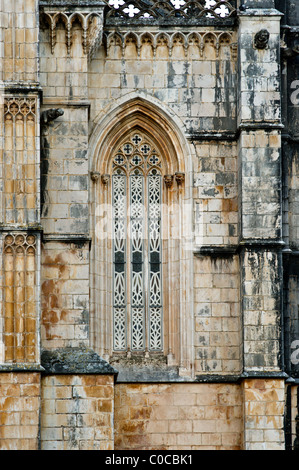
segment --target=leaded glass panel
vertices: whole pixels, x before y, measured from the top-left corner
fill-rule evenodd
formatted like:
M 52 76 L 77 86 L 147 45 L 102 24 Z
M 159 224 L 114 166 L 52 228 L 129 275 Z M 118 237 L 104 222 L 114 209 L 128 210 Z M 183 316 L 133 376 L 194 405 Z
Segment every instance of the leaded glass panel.
M 114 267 L 113 278 L 113 347 L 115 352 L 126 351 L 161 351 L 163 346 L 162 273 L 161 241 L 162 167 L 161 157 L 153 142 L 140 132 L 133 132 L 120 143 L 112 159 L 113 182 L 112 187 L 114 241 L 113 246 Z

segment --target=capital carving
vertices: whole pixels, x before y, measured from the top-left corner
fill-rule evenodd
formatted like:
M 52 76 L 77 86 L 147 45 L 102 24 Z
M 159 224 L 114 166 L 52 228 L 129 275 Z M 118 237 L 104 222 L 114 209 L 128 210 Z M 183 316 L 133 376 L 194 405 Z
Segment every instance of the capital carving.
M 164 177 L 164 181 L 167 187 L 167 188 L 171 188 L 171 187 L 173 183 L 173 175 L 165 175 Z
M 108 174 L 103 174 L 101 177 L 102 184 L 106 186 L 106 184 L 107 186 L 110 180 L 110 175 Z
M 175 178 L 178 185 L 180 185 L 184 183 L 185 179 L 185 173 L 180 172 L 176 172 L 175 174 Z
M 92 181 L 96 182 L 95 183 L 99 180 L 100 176 L 100 173 L 95 171 L 91 172 L 90 174 Z

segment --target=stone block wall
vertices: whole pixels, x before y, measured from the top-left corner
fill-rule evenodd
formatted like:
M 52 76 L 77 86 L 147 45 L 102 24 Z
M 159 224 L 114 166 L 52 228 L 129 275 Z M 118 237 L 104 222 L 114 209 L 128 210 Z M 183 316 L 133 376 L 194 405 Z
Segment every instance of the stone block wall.
M 244 381 L 243 387 L 244 391 L 244 450 L 284 450 L 284 424 L 285 390 L 285 385 L 283 380 L 258 380 L 253 379 Z
M 43 377 L 42 381 L 41 402 L 41 450 L 112 450 L 114 439 L 113 417 L 114 407 L 114 379 L 110 376 L 84 375 L 53 375 Z
M 287 152 L 285 152 L 284 158 L 288 159 L 288 163 L 289 163 L 287 172 L 288 178 L 288 188 L 286 197 L 287 201 L 288 219 L 287 219 L 289 230 L 289 243 L 292 248 L 296 250 L 298 249 L 298 245 L 299 231 L 298 227 L 299 225 L 299 206 L 298 193 L 299 183 L 298 152 L 295 148 L 291 149 L 289 147 Z
M 29 372 L 0 372 L 0 450 L 38 450 L 39 434 L 40 401 L 41 391 L 40 374 Z
M 195 149 L 197 158 L 194 164 L 194 187 L 193 191 L 194 203 L 195 245 L 200 247 L 202 245 L 222 245 L 229 246 L 238 244 L 239 227 L 238 224 L 238 201 L 237 148 L 236 144 L 231 142 L 204 141 L 195 143 Z
M 42 136 L 41 163 L 42 186 L 41 217 L 45 234 L 89 234 L 89 209 L 88 204 L 89 198 L 88 161 L 87 157 L 88 141 L 88 127 L 87 120 L 88 108 L 84 106 L 63 107 L 63 116 L 43 128 Z M 46 109 L 52 106 L 50 102 Z
M 115 391 L 115 450 L 122 450 L 238 450 L 242 445 L 242 391 L 238 385 L 227 384 L 117 384 Z
M 242 291 L 243 295 L 242 299 L 243 313 L 244 337 L 244 350 L 246 354 L 244 358 L 244 363 L 246 370 L 265 370 L 272 371 L 279 370 L 281 365 L 280 345 L 282 320 L 280 315 L 281 303 L 281 297 L 280 299 L 282 270 L 281 265 L 281 256 L 277 252 L 253 250 L 248 249 L 244 251 L 243 256 Z
M 187 133 L 192 132 L 215 130 L 215 122 L 217 122 L 217 130 L 233 130 L 236 117 L 235 91 L 236 87 L 236 39 L 234 31 L 223 32 L 219 31 L 210 31 L 204 28 L 197 28 L 193 33 L 190 27 L 188 36 L 171 30 L 161 34 L 154 30 L 144 34 L 141 29 L 126 35 L 122 32 L 115 34 L 111 32 L 107 35 L 106 48 L 100 48 L 94 56 L 89 67 L 88 95 L 92 102 L 90 120 L 95 121 L 99 113 L 103 113 L 124 96 L 133 92 L 143 93 L 160 101 L 184 121 Z
M 241 213 L 242 233 L 242 237 L 246 239 L 278 239 L 281 235 L 281 208 L 280 204 L 281 192 L 281 164 L 280 157 L 281 137 L 279 132 L 275 131 L 269 131 L 260 130 L 252 132 L 243 132 L 239 144 L 242 149 L 241 156 L 239 163 L 239 173 L 240 177 L 239 186 L 240 191 L 238 196 L 243 199 L 239 208 Z M 259 188 L 258 192 L 255 188 Z
M 43 244 L 42 256 L 41 283 L 41 334 L 42 346 L 47 349 L 59 348 L 69 346 L 89 345 L 89 243 L 84 241 L 80 244 L 76 243 L 64 243 L 57 241 L 48 241 Z
M 35 20 L 35 16 L 38 4 L 37 0 L 2 0 L 1 5 L 1 11 L 2 19 L 1 26 L 3 29 L 2 39 L 4 44 L 3 51 L 3 65 L 0 70 L 0 80 L 15 82 L 29 82 L 38 83 L 38 64 L 36 60 L 38 53 L 39 29 L 38 24 Z
M 291 415 L 291 433 L 290 440 L 291 448 L 295 450 L 299 450 L 299 439 L 298 435 L 299 427 L 299 396 L 298 392 L 299 390 L 298 386 L 291 386 L 291 411 L 290 409 Z
M 195 372 L 201 374 L 207 373 L 216 374 L 238 374 L 242 368 L 242 342 L 240 308 L 239 257 L 231 255 L 220 258 L 211 258 L 207 256 L 196 257 L 194 262 L 195 280 L 194 288 L 195 298 L 194 312 L 195 316 Z

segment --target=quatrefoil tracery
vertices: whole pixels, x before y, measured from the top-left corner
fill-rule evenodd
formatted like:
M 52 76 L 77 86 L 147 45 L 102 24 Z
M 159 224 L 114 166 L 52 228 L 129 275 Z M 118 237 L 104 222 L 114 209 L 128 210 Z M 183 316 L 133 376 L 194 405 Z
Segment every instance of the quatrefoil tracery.
M 161 174 L 162 164 L 158 151 L 151 141 L 140 133 L 134 132 L 120 146 L 113 159 L 113 172 L 120 174 L 124 172 L 130 174 Z

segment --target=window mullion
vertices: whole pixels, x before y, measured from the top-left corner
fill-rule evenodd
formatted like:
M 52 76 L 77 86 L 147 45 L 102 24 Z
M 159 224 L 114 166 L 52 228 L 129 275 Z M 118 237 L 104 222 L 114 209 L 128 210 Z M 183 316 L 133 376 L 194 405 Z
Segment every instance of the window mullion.
M 161 252 L 162 248 L 161 239 L 161 179 L 160 175 L 154 174 L 148 175 L 148 223 L 149 229 L 148 242 L 149 264 L 149 303 L 148 307 L 149 313 L 148 333 L 149 337 L 149 350 L 154 351 L 162 351 L 163 328 L 162 311 L 162 283 L 161 260 L 162 262 Z
M 113 260 L 114 265 L 113 276 L 114 287 L 113 310 L 113 347 L 115 351 L 125 351 L 127 348 L 127 320 L 126 277 L 126 178 L 124 174 L 121 175 L 113 175 L 112 184 L 114 219 Z
M 144 222 L 144 215 L 143 211 L 144 203 L 144 178 L 142 174 L 134 174 L 130 176 L 130 211 L 131 241 L 131 323 L 131 345 L 132 351 L 142 351 L 145 347 L 145 316 L 144 293 Z

